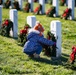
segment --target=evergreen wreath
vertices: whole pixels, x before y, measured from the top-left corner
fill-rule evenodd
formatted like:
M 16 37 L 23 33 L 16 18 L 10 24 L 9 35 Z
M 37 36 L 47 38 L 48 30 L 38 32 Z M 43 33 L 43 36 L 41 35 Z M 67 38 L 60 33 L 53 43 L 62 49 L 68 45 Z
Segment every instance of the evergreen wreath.
M 71 14 L 71 9 L 70 8 L 66 8 L 66 10 L 64 10 L 63 15 L 62 13 L 61 18 L 66 19 L 68 19 Z
M 72 51 L 67 62 L 63 64 L 65 67 L 66 68 L 74 70 L 76 70 L 76 46 L 73 46 L 72 49 Z
M 4 2 L 4 7 L 7 8 L 9 8 L 11 5 L 11 1 L 10 0 L 6 0 L 5 4 Z
M 34 10 L 34 14 L 41 14 L 42 6 L 40 3 Z
M 5 19 L 2 24 L 2 26 L 0 30 L 0 33 L 1 35 L 9 37 L 10 35 L 10 30 L 12 29 L 13 31 L 13 22 L 11 20 L 7 19 Z
M 43 52 L 44 50 L 44 55 L 52 57 L 50 56 L 55 57 L 56 57 L 56 45 L 50 46 L 52 47 L 44 45 L 43 44 L 44 49 Z M 56 38 L 55 38 L 54 34 L 52 34 L 49 30 L 47 33 L 47 38 L 48 40 L 52 40 L 52 41 L 56 42 Z
M 56 14 L 55 7 L 53 6 L 49 8 L 46 12 L 46 16 L 53 17 L 54 17 L 55 12 Z
M 39 0 L 34 0 L 32 1 L 37 2 Z
M 30 8 L 30 3 L 28 1 L 25 5 L 25 6 L 23 10 L 23 11 L 28 13 Z
M 27 24 L 26 23 L 24 27 L 21 31 L 20 29 L 20 32 L 18 36 L 18 41 L 21 46 L 23 46 L 27 40 L 27 35 L 28 29 L 31 27 Z
M 14 7 L 12 8 L 19 10 L 20 10 L 19 3 L 18 1 L 14 1 L 13 3 Z
M 0 0 L 0 5 L 4 4 L 3 3 L 3 0 Z
M 64 5 L 66 2 L 66 0 L 60 0 L 60 5 L 63 6 L 64 6 Z
M 74 45 L 72 48 L 72 53 L 70 55 L 70 63 L 73 64 L 74 64 L 76 57 L 76 47 Z
M 75 8 L 76 6 L 76 0 L 75 1 Z

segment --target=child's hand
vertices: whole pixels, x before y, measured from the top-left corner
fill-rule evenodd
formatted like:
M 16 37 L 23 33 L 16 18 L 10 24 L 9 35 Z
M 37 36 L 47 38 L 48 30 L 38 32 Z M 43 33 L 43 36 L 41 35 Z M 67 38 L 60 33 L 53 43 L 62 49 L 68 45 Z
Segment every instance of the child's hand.
M 56 46 L 56 42 L 54 42 L 54 46 Z

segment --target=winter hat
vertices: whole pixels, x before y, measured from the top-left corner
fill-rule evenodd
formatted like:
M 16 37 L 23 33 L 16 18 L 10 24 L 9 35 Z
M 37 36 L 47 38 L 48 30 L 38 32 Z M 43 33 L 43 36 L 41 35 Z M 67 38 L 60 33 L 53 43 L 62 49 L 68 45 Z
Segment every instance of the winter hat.
M 44 32 L 44 28 L 43 27 L 38 20 L 37 22 L 36 20 L 36 26 L 35 24 L 34 29 L 39 31 L 40 32 Z

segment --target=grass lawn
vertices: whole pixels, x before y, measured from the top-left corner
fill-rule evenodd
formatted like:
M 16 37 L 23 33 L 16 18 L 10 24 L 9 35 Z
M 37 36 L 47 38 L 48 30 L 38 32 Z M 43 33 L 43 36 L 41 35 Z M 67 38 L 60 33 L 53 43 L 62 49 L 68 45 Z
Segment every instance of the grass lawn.
M 41 59 L 33 59 L 29 58 L 26 54 L 24 54 L 22 49 L 24 48 L 20 46 L 19 46 L 17 42 L 17 39 L 10 38 L 4 37 L 0 35 L 0 75 L 14 75 L 12 74 L 17 75 L 75 75 L 76 73 L 76 71 L 71 69 L 66 68 L 64 65 L 67 61 L 69 57 L 70 52 L 71 54 L 71 49 L 73 45 L 76 45 L 76 7 L 75 9 L 75 19 L 74 21 L 68 20 L 64 20 L 59 18 L 61 17 L 56 18 L 48 17 L 45 16 L 47 15 L 36 15 L 35 14 L 37 20 L 39 20 L 44 27 L 45 29 L 45 33 L 44 31 L 45 37 L 48 30 L 50 30 L 50 22 L 54 20 L 58 20 L 61 21 L 62 27 L 62 54 L 61 59 L 57 60 L 51 60 L 51 58 L 43 55 L 43 51 L 41 54 Z M 33 13 L 25 13 L 22 11 L 18 11 L 18 31 L 19 33 L 20 29 L 22 29 L 26 22 L 26 20 L 27 16 L 31 15 L 35 15 Z M 4 20 L 5 18 L 9 18 L 9 9 L 3 9 L 2 12 L 2 19 Z M 59 6 L 59 15 L 61 15 L 66 8 L 66 6 Z M 46 10 L 48 9 L 50 5 L 48 4 L 47 3 L 45 8 Z M 34 3 L 34 9 L 37 5 L 37 3 Z

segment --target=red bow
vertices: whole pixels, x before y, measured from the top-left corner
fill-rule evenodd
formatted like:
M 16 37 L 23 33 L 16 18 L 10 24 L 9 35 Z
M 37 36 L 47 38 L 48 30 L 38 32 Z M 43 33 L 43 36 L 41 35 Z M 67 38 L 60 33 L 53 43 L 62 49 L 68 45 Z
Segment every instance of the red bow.
M 7 19 L 4 23 L 7 27 L 9 23 Z
M 21 30 L 20 29 L 20 34 L 27 34 L 27 30 L 25 29 Z
M 75 60 L 76 48 L 74 45 L 72 48 L 72 53 L 70 54 L 70 58 L 73 62 Z

